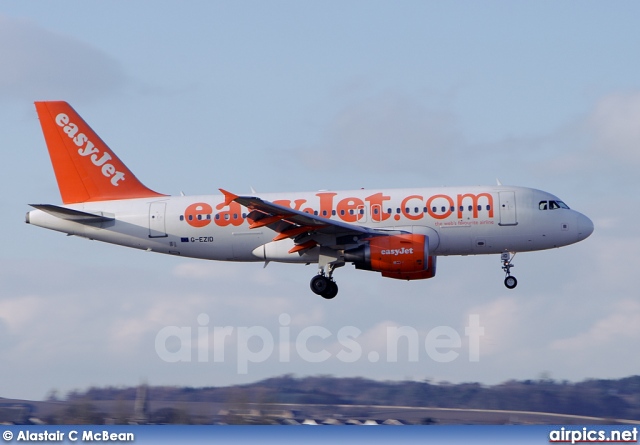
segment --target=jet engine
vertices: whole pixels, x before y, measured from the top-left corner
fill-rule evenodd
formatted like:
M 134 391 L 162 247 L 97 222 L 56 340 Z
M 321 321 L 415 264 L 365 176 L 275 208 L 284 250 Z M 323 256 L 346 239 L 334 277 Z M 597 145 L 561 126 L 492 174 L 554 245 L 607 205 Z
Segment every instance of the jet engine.
M 357 248 L 344 251 L 344 260 L 353 263 L 357 269 L 376 271 L 381 272 L 382 276 L 392 278 L 410 280 L 431 278 L 435 276 L 436 270 L 436 256 L 429 256 L 429 236 L 417 234 L 403 234 L 401 235 L 379 236 L 367 239 L 365 243 Z

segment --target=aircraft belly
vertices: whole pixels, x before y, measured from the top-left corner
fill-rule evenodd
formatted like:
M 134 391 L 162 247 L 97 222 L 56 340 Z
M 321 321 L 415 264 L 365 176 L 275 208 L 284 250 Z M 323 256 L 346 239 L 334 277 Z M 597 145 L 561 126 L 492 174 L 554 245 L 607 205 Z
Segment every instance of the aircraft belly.
M 274 236 L 271 230 L 271 236 L 267 235 L 261 230 L 251 230 L 249 229 L 243 230 L 239 227 L 238 230 L 232 232 L 231 237 L 233 260 L 238 261 L 260 261 L 253 253 L 253 250 L 269 241 Z
M 439 231 L 440 245 L 434 253 L 444 255 L 464 255 L 473 253 L 472 240 L 474 237 L 475 231 L 473 227 L 465 226 L 452 226 L 450 227 L 441 227 Z
M 475 226 L 454 225 L 450 226 L 442 226 L 439 231 L 441 242 L 439 247 L 434 253 L 438 255 L 463 255 L 494 254 L 509 251 L 521 252 L 539 249 L 539 242 L 520 225 L 504 226 Z

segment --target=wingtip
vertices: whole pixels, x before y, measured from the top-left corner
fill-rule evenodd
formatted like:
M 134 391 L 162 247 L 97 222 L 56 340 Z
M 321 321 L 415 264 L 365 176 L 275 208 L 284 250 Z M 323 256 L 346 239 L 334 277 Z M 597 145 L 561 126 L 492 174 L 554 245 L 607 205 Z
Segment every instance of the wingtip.
M 232 193 L 226 190 L 220 188 L 219 190 L 222 192 L 225 198 L 225 205 L 229 205 L 232 202 L 239 197 L 239 196 Z

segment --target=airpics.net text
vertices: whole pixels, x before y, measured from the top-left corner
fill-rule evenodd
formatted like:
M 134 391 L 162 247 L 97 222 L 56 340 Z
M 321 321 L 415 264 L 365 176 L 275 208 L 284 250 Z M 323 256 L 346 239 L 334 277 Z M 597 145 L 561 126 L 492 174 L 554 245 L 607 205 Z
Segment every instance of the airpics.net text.
M 470 314 L 464 332 L 467 354 L 463 353 L 463 335 L 450 326 L 438 326 L 422 333 L 412 326 L 386 326 L 383 339 L 376 343 L 376 348 L 370 348 L 371 341 L 365 341 L 362 330 L 354 326 L 344 326 L 333 332 L 325 327 L 316 325 L 295 329 L 291 325 L 291 316 L 285 312 L 279 315 L 276 336 L 265 326 L 209 326 L 210 317 L 202 312 L 197 318 L 197 327 L 183 326 L 166 326 L 159 330 L 155 338 L 155 350 L 160 359 L 168 363 L 210 362 L 223 363 L 230 359 L 234 351 L 238 374 L 249 373 L 249 364 L 262 363 L 275 357 L 281 363 L 291 362 L 293 353 L 303 361 L 310 363 L 321 363 L 333 359 L 347 364 L 363 360 L 373 363 L 383 360 L 391 364 L 399 361 L 418 362 L 421 357 L 439 363 L 449 363 L 465 355 L 469 362 L 478 362 L 480 358 L 480 338 L 486 331 L 480 324 L 479 314 Z M 362 343 L 366 343 L 368 351 L 365 358 L 365 348 Z

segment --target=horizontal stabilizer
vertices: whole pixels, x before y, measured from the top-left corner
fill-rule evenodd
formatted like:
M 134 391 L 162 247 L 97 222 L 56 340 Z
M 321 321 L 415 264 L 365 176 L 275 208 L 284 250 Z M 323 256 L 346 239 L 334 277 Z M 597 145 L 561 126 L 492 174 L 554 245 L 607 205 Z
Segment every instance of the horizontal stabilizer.
M 105 216 L 104 212 L 94 213 L 90 213 L 53 205 L 43 204 L 30 204 L 30 206 L 54 216 L 62 219 L 79 223 L 89 224 L 92 223 L 101 223 L 115 220 L 114 217 Z

